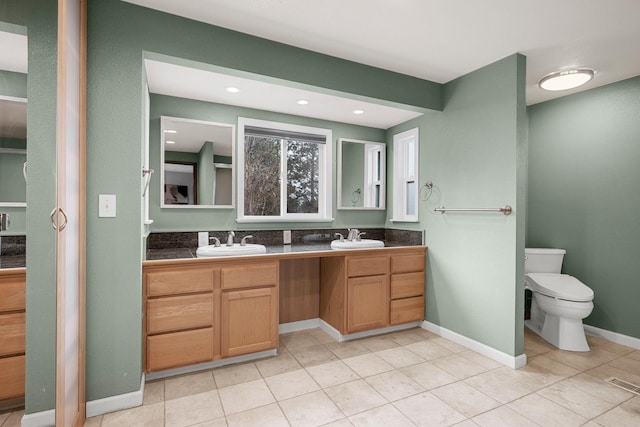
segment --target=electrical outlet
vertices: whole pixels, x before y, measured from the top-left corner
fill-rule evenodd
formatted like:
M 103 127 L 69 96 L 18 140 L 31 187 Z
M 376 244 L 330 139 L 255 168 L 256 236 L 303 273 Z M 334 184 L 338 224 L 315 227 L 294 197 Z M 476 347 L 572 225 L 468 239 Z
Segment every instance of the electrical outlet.
M 290 245 L 291 243 L 291 230 L 284 230 L 283 233 L 283 243 L 286 245 Z

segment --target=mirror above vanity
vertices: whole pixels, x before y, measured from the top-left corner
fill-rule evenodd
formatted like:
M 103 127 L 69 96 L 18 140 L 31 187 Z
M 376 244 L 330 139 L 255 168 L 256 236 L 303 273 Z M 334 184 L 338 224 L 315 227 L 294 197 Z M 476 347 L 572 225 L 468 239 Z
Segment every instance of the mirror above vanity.
M 11 206 L 15 207 L 26 206 L 26 174 L 27 138 L 26 134 L 27 112 L 27 99 L 1 96 L 0 98 L 0 206 Z
M 338 209 L 344 209 L 383 210 L 385 206 L 385 183 L 386 147 L 384 143 L 342 138 L 338 140 L 337 158 L 338 178 L 337 188 L 338 192 Z
M 219 207 L 228 208 L 234 206 L 234 165 L 233 154 L 235 150 L 235 125 L 230 124 L 163 116 L 161 120 L 161 166 L 161 204 L 163 208 L 198 207 Z

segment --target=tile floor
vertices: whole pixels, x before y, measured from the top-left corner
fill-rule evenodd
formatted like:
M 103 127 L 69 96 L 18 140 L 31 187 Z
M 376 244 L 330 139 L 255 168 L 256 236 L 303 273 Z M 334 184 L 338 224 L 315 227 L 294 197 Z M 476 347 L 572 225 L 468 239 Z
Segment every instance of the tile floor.
M 281 336 L 279 353 L 277 357 L 146 383 L 143 406 L 88 419 L 84 426 L 199 426 L 203 427 L 242 426 L 377 426 L 510 426 L 616 426 L 640 426 L 640 397 L 604 382 L 605 378 L 613 376 L 640 385 L 640 351 L 589 336 L 590 353 L 576 353 L 557 350 L 530 331 L 525 330 L 525 350 L 528 357 L 528 366 L 514 370 L 422 329 L 413 329 L 345 343 L 336 343 L 321 330 L 315 329 Z M 0 427 L 19 426 L 22 411 L 0 414 Z

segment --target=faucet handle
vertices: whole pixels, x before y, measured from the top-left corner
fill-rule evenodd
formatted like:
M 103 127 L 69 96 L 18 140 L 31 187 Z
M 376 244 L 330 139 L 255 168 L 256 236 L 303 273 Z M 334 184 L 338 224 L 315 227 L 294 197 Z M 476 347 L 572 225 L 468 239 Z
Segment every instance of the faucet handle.
M 357 241 L 361 241 L 361 236 L 367 234 L 366 232 L 358 232 L 357 235 L 356 239 Z
M 339 237 L 340 242 L 341 241 L 344 241 L 344 236 L 340 233 L 336 232 L 334 235 L 334 237 Z
M 240 245 L 242 246 L 246 246 L 246 240 L 255 237 L 252 235 L 248 235 L 246 236 L 242 237 Z
M 209 238 L 210 242 L 212 240 L 214 241 L 214 245 L 215 247 L 219 247 L 221 246 L 220 241 L 217 237 L 213 236 L 215 237 L 211 237 Z

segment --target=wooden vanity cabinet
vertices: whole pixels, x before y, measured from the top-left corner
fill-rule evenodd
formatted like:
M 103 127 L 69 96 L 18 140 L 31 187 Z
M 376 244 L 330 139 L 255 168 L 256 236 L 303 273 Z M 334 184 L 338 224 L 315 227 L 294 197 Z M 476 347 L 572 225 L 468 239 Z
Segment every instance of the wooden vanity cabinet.
M 25 338 L 26 316 L 26 269 L 22 268 L 0 270 L 0 402 L 5 400 L 23 398 L 25 390 Z
M 395 325 L 417 321 L 424 320 L 424 308 L 425 300 L 424 296 L 426 255 L 423 251 L 409 252 L 397 254 L 391 256 L 390 295 L 390 325 Z
M 145 266 L 143 271 L 145 315 L 144 336 L 146 372 L 160 371 L 264 350 L 278 348 L 278 261 L 263 262 L 251 260 L 241 261 L 214 261 L 207 263 L 167 262 L 152 266 Z
M 346 333 L 352 333 L 385 327 L 389 325 L 389 256 L 369 256 L 365 257 L 347 256 L 345 260 L 347 267 L 347 294 L 346 317 Z

